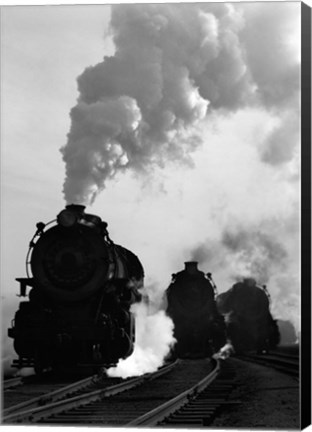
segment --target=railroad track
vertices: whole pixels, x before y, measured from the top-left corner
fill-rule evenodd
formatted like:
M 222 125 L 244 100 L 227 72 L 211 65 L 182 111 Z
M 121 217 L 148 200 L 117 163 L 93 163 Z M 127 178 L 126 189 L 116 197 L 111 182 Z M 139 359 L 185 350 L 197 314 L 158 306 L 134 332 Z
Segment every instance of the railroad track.
M 117 378 L 111 378 L 100 376 L 93 376 L 65 385 L 64 384 L 55 390 L 42 393 L 47 384 L 37 381 L 37 391 L 40 395 L 22 402 L 13 404 L 3 410 L 2 422 L 7 424 L 24 423 L 35 423 L 58 413 L 88 404 L 127 390 L 141 384 L 147 380 L 153 379 L 162 374 L 169 372 L 177 363 L 166 365 L 154 374 L 147 374 L 140 377 L 124 380 Z M 24 385 L 23 394 L 28 393 L 30 388 L 29 383 Z M 7 393 L 4 391 L 4 400 L 7 400 Z
M 101 376 L 95 375 L 79 380 L 72 378 L 66 378 L 49 374 L 44 374 L 40 377 L 36 376 L 25 378 L 20 378 L 19 384 L 14 385 L 13 380 L 11 385 L 8 383 L 4 388 L 3 401 L 4 409 L 2 413 L 3 417 L 6 418 L 14 414 L 36 408 L 71 396 L 79 392 L 90 391 L 104 384 L 104 380 Z
M 290 353 L 286 351 L 274 350 L 269 353 L 259 354 L 252 354 L 250 353 L 238 356 L 239 359 L 254 362 L 266 366 L 271 367 L 279 371 L 291 376 L 295 378 L 299 378 L 299 371 L 300 367 L 299 356 L 299 351 L 297 352 Z
M 17 378 L 13 378 L 5 379 L 3 382 L 3 390 L 6 390 L 11 389 L 15 387 L 19 386 L 23 384 L 23 378 L 21 377 L 15 377 Z
M 219 362 L 207 359 L 200 361 L 182 361 L 166 367 L 154 374 L 149 374 L 108 387 L 69 398 L 31 410 L 4 419 L 4 423 L 30 423 L 70 425 L 87 424 L 113 426 L 149 426 L 182 424 L 207 425 L 214 417 L 219 409 L 229 403 L 227 399 L 233 387 L 233 370 L 226 365 L 226 361 Z M 188 384 L 193 380 L 192 386 Z
M 206 377 L 193 387 L 150 412 L 142 416 L 127 424 L 126 426 L 146 426 L 173 427 L 177 428 L 182 427 L 195 427 L 199 428 L 209 426 L 217 415 L 227 406 L 242 403 L 239 401 L 229 401 L 229 397 L 235 386 L 235 369 L 225 360 L 217 360 L 214 370 Z
M 73 378 L 55 377 L 50 373 L 44 373 L 40 377 L 34 374 L 26 377 L 20 377 L 4 380 L 3 383 L 2 406 L 3 410 L 11 409 L 12 406 L 27 403 L 34 398 L 38 397 L 72 382 L 73 382 Z

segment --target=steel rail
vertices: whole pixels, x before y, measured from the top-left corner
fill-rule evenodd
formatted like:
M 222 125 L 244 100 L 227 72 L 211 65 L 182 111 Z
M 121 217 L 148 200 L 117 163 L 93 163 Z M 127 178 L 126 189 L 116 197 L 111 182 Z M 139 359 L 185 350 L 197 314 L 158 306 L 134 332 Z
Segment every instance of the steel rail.
M 130 422 L 125 425 L 126 427 L 145 426 L 154 426 L 165 418 L 169 415 L 174 413 L 184 405 L 194 398 L 206 388 L 210 384 L 215 380 L 218 375 L 220 371 L 220 364 L 219 360 L 215 360 L 215 368 L 203 379 L 198 383 L 189 389 L 156 408 Z
M 2 420 L 3 423 L 20 423 L 24 421 L 32 423 L 36 422 L 45 418 L 68 410 L 86 405 L 120 393 L 142 384 L 147 381 L 154 379 L 163 374 L 167 373 L 177 365 L 178 361 L 173 363 L 162 368 L 154 373 L 150 373 L 134 378 L 118 384 L 76 396 L 52 403 L 49 403 L 43 406 L 4 416 Z
M 80 380 L 43 395 L 32 398 L 27 401 L 14 405 L 3 410 L 3 416 L 5 417 L 15 412 L 19 412 L 24 411 L 27 409 L 33 408 L 57 401 L 65 396 L 75 392 L 84 388 L 93 383 L 97 382 L 99 379 L 97 375 L 93 375 L 93 376 Z
M 269 353 L 276 356 L 286 358 L 293 359 L 297 359 L 299 355 L 299 351 L 298 353 L 293 353 L 281 351 L 275 350 L 270 350 Z
M 21 377 L 17 377 L 15 378 L 11 378 L 3 381 L 3 390 L 6 390 L 13 387 L 16 387 L 23 384 L 23 378 Z
M 278 354 L 276 357 L 273 353 L 267 355 L 263 354 L 259 355 L 245 354 L 237 357 L 242 360 L 256 363 L 264 366 L 273 368 L 288 375 L 295 377 L 299 377 L 299 356 L 296 360 L 295 358 L 289 360 L 288 356 L 283 357 L 283 356 Z

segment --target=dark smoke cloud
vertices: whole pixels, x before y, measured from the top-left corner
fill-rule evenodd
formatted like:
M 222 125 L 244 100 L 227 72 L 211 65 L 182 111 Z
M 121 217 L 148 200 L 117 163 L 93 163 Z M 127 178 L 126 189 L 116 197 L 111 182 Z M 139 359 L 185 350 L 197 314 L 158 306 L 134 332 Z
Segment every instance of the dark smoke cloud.
M 105 186 L 108 179 L 129 168 L 139 173 L 149 172 L 154 164 L 162 166 L 169 160 L 184 162 L 188 160 L 193 150 L 202 143 L 193 128 L 210 113 L 220 110 L 228 112 L 250 105 L 259 105 L 283 116 L 279 130 L 275 130 L 260 153 L 263 161 L 275 164 L 283 163 L 292 157 L 296 139 L 291 139 L 284 145 L 279 144 L 281 137 L 289 137 L 289 131 L 284 128 L 290 104 L 298 90 L 298 65 L 289 54 L 285 41 L 295 22 L 292 12 L 298 11 L 285 4 L 255 5 L 208 4 L 162 4 L 112 5 L 111 33 L 115 47 L 115 54 L 92 67 L 88 67 L 78 79 L 79 96 L 77 104 L 71 111 L 71 127 L 66 145 L 62 149 L 63 158 L 66 164 L 66 177 L 64 187 L 65 199 L 69 202 L 90 203 Z M 294 137 L 299 126 L 293 125 Z

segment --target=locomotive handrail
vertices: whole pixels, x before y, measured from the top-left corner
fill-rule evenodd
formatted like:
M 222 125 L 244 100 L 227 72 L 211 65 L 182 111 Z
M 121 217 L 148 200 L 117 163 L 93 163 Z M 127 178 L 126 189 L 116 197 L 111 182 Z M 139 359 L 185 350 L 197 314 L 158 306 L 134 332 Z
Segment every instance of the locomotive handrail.
M 29 267 L 31 263 L 30 256 L 33 248 L 35 244 L 34 241 L 35 238 L 40 236 L 45 228 L 50 225 L 57 221 L 55 220 L 57 219 L 53 219 L 39 228 L 39 226 L 37 230 L 33 236 L 29 244 L 29 248 L 26 257 L 26 273 L 28 278 L 31 278 Z

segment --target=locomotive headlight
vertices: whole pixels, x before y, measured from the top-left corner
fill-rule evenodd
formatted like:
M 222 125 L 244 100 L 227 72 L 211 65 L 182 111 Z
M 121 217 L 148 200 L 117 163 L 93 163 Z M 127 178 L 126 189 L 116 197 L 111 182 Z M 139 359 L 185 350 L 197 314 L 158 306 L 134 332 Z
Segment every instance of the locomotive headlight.
M 62 210 L 57 217 L 57 222 L 64 227 L 70 227 L 76 224 L 77 220 L 77 215 L 72 212 L 68 210 Z

